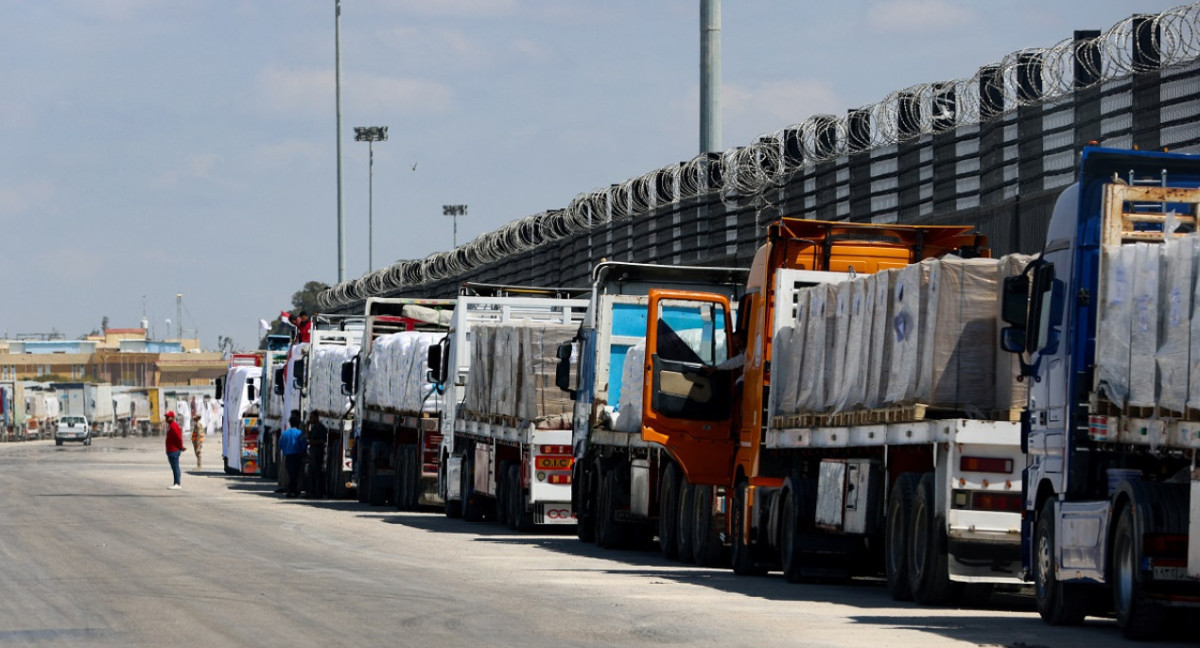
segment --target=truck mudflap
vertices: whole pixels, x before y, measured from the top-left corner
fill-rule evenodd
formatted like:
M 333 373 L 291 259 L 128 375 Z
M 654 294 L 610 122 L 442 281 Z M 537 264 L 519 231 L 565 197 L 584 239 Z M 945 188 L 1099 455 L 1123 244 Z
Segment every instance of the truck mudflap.
M 541 525 L 572 525 L 576 523 L 576 517 L 571 504 L 568 500 L 567 502 L 543 502 L 536 504 L 534 510 L 535 514 L 534 519 L 535 523 Z

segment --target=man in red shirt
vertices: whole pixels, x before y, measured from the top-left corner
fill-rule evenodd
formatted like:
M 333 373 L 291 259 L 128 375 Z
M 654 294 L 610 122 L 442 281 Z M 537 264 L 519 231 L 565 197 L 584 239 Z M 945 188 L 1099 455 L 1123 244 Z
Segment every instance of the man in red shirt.
M 180 455 L 184 448 L 182 430 L 177 422 L 173 411 L 168 411 L 166 415 L 167 427 L 165 441 L 166 454 L 173 473 L 173 483 L 168 489 L 181 489 L 181 474 L 179 460 Z

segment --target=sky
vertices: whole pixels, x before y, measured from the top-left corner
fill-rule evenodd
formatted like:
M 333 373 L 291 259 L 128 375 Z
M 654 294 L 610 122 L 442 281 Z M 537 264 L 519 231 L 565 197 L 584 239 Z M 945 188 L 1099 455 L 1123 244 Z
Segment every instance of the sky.
M 179 327 L 211 350 L 226 336 L 241 350 L 258 345 L 259 320 L 275 318 L 307 281 L 338 282 L 334 0 L 0 0 L 0 336 L 53 333 L 76 338 L 101 327 L 135 328 L 145 317 L 155 338 L 174 337 Z M 402 259 L 417 259 L 453 247 L 453 219 L 442 215 L 443 204 L 466 204 L 469 212 L 457 219 L 459 244 L 536 212 L 564 207 L 576 196 L 694 156 L 699 152 L 699 0 L 343 0 L 340 20 L 343 194 L 347 280 Z M 1080 29 L 1105 29 L 1134 13 L 1157 13 L 1182 3 L 1150 0 L 836 0 L 727 0 L 721 5 L 721 149 L 734 148 L 820 113 L 841 114 L 914 84 L 962 78 L 1018 49 L 1051 46 Z M 373 190 L 369 191 L 368 145 L 354 140 L 354 126 L 388 126 L 389 140 L 374 144 Z

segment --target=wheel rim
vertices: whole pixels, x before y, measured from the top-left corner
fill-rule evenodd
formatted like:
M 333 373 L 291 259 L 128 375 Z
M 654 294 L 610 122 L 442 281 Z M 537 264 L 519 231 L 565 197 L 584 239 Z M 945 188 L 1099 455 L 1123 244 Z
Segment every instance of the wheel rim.
M 1035 579 L 1035 589 L 1039 598 L 1043 599 L 1047 598 L 1048 584 L 1053 569 L 1051 556 L 1052 552 L 1048 535 L 1044 532 L 1038 535 L 1036 548 L 1037 554 Z

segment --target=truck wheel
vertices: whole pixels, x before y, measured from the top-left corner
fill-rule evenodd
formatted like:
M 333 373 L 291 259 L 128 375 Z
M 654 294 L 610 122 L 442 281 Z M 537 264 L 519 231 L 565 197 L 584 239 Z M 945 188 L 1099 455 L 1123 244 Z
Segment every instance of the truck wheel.
M 463 519 L 468 522 L 480 522 L 483 518 L 482 507 L 473 489 L 474 480 L 473 469 L 473 461 L 469 460 L 464 456 L 461 473 L 461 485 L 460 489 L 462 500 L 462 507 Z
M 911 517 L 912 507 L 919 476 L 914 473 L 903 473 L 897 478 L 889 495 L 885 531 L 885 568 L 888 589 L 893 600 L 898 601 L 911 600 L 912 597 L 908 574 L 908 541 L 911 531 Z
M 695 517 L 693 509 L 693 504 L 696 487 L 681 478 L 678 494 L 676 537 L 677 556 L 681 562 L 689 563 L 694 561 L 693 532 L 695 521 Z
M 532 512 L 526 507 L 524 495 L 520 477 L 520 465 L 514 463 L 509 466 L 508 495 L 510 504 L 509 511 L 509 525 L 511 529 L 521 532 L 530 532 L 534 526 Z
M 394 463 L 393 505 L 397 510 L 406 511 L 414 508 L 410 505 L 411 493 L 413 486 L 411 461 L 406 446 L 398 446 Z
M 1078 584 L 1058 582 L 1054 568 L 1055 543 L 1054 530 L 1055 504 L 1054 499 L 1048 499 L 1042 506 L 1037 517 L 1033 542 L 1034 554 L 1032 568 L 1036 602 L 1040 616 L 1050 625 L 1076 625 L 1081 624 L 1085 616 L 1085 609 L 1081 602 L 1082 593 Z
M 1123 635 L 1129 639 L 1150 639 L 1158 637 L 1164 629 L 1166 618 L 1166 609 L 1149 602 L 1145 595 L 1143 577 L 1140 567 L 1141 548 L 1133 508 L 1136 504 L 1132 503 L 1123 507 L 1119 513 L 1113 539 L 1112 563 L 1110 571 L 1112 581 L 1113 605 Z
M 508 496 L 510 480 L 509 473 L 510 461 L 502 461 L 499 465 L 497 474 L 495 500 L 495 519 L 497 523 L 502 526 L 509 526 L 510 529 L 515 530 L 515 524 L 510 524 L 510 515 L 511 503 Z
M 616 519 L 620 489 L 617 470 L 608 470 L 601 483 L 596 534 L 597 545 L 610 550 L 625 546 L 625 529 Z
M 598 492 L 597 473 L 594 469 L 590 471 L 580 468 L 573 473 L 573 489 L 575 488 L 574 484 L 579 484 L 579 494 L 573 498 L 573 503 L 577 503 L 579 508 L 576 512 L 576 532 L 578 539 L 582 542 L 596 542 L 596 521 L 597 501 L 596 496 Z
M 801 518 L 799 510 L 800 497 L 790 489 L 782 495 L 781 507 L 779 548 L 782 568 L 785 579 L 790 583 L 797 583 L 802 580 L 804 564 L 804 555 L 799 541 Z
M 910 589 L 914 601 L 923 605 L 941 605 L 947 602 L 953 592 L 953 585 L 948 576 L 948 559 L 940 540 L 941 531 L 939 519 L 936 513 L 934 473 L 925 473 L 920 479 L 915 494 L 911 522 L 911 533 L 909 543 L 909 571 Z
M 671 462 L 664 471 L 660 487 L 658 536 L 659 540 L 660 551 L 665 558 L 674 559 L 678 557 L 677 535 L 678 527 L 678 511 L 680 479 L 677 465 Z
M 55 442 L 56 446 L 60 446 L 64 443 L 63 442 L 61 439 L 57 439 L 56 437 Z
M 743 529 L 745 525 L 746 513 L 747 487 L 746 482 L 740 482 L 735 486 L 733 501 L 730 507 L 731 551 L 731 565 L 734 572 L 741 576 L 762 575 L 767 572 L 758 564 L 751 545 L 746 543 L 743 536 Z
M 703 485 L 694 487 L 693 500 L 694 519 L 693 526 L 693 550 L 695 563 L 702 566 L 712 566 L 718 563 L 724 551 L 719 531 L 714 528 L 713 507 L 714 486 Z
M 335 434 L 333 439 L 328 442 L 327 447 L 328 454 L 327 459 L 327 473 L 328 487 L 326 491 L 327 496 L 332 499 L 344 499 L 348 497 L 348 489 L 346 485 L 347 475 L 343 473 L 342 460 L 343 452 L 341 434 Z M 359 483 L 357 491 L 357 497 L 362 498 L 363 487 Z M 360 474 L 365 473 L 365 470 L 360 470 Z
M 448 518 L 457 518 L 461 517 L 461 501 L 452 501 L 449 497 L 449 485 L 447 473 L 447 466 L 451 455 L 441 455 L 440 461 L 438 469 L 439 475 L 439 490 L 444 500 L 443 513 Z

